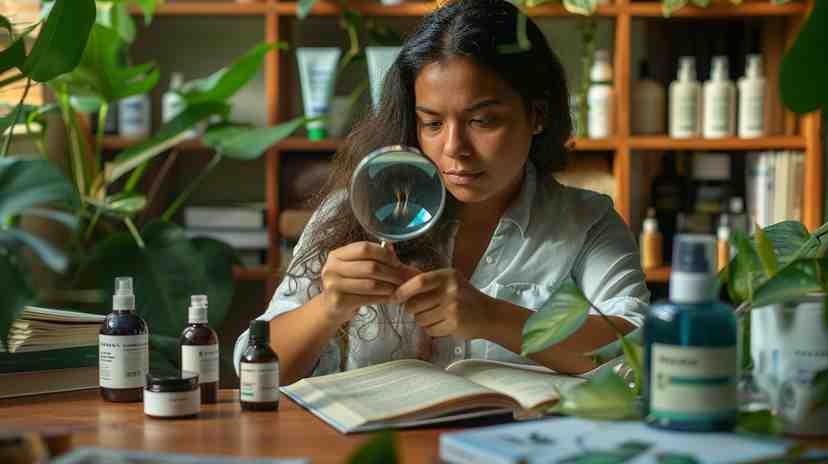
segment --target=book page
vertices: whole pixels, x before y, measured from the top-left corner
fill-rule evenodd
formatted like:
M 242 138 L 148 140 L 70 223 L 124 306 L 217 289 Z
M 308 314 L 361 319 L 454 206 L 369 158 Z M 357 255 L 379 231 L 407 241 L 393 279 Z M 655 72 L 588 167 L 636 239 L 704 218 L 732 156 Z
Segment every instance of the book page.
M 304 406 L 316 410 L 345 429 L 371 422 L 395 417 L 449 401 L 475 395 L 496 394 L 489 389 L 443 371 L 429 363 L 417 360 L 400 360 L 331 375 L 304 379 L 284 389 L 300 399 Z
M 564 391 L 585 381 L 583 378 L 550 373 L 549 369 L 529 365 L 525 368 L 509 364 L 483 360 L 464 360 L 452 364 L 446 368 L 446 371 L 488 388 L 508 395 L 515 399 L 525 408 L 529 409 L 546 402 L 550 402 L 559 399 L 558 390 Z
M 73 311 L 44 308 L 32 306 L 26 306 L 21 317 L 23 319 L 34 319 L 48 321 L 53 321 L 83 323 L 101 322 L 105 319 L 105 315 L 96 314 Z

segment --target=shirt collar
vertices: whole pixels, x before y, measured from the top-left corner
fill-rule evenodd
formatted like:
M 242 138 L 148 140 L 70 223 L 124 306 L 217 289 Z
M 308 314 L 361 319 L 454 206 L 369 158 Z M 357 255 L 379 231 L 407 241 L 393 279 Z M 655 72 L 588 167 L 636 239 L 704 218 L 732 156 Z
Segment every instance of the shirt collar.
M 525 165 L 524 177 L 519 195 L 510 205 L 504 213 L 500 222 L 507 221 L 512 222 L 519 229 L 522 238 L 525 238 L 528 228 L 531 215 L 532 206 L 536 190 L 537 178 L 537 174 L 536 169 L 530 160 Z

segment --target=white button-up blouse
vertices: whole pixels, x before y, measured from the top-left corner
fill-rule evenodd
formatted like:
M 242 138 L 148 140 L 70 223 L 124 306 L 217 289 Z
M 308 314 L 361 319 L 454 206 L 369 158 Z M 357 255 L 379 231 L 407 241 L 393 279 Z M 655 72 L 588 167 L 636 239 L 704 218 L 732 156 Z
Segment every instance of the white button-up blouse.
M 619 316 L 638 326 L 642 324 L 644 310 L 650 298 L 634 238 L 606 195 L 564 186 L 553 180 L 541 184 L 533 164 L 528 161 L 521 192 L 501 218 L 486 249 L 469 282 L 485 294 L 534 311 L 540 309 L 562 282 L 571 276 L 587 297 L 605 314 Z M 474 358 L 531 364 L 535 362 L 485 339 L 464 340 L 453 337 L 430 338 L 420 331 L 399 305 L 385 305 L 388 317 L 377 317 L 367 308 L 361 308 L 351 326 L 346 345 L 331 340 L 321 355 L 312 375 L 335 373 L 344 365 L 347 370 L 401 358 L 423 357 L 442 367 L 457 359 Z M 304 304 L 308 299 L 309 279 L 298 279 L 298 286 L 289 286 L 286 278 L 276 290 L 266 312 L 257 318 L 269 321 Z M 238 372 L 240 356 L 248 343 L 248 331 L 238 337 L 234 352 L 234 363 Z M 306 229 L 296 246 L 297 256 L 305 245 Z M 454 237 L 447 244 L 446 256 L 453 256 Z M 348 353 L 342 354 L 341 346 L 347 346 Z M 315 227 L 313 217 L 307 227 Z

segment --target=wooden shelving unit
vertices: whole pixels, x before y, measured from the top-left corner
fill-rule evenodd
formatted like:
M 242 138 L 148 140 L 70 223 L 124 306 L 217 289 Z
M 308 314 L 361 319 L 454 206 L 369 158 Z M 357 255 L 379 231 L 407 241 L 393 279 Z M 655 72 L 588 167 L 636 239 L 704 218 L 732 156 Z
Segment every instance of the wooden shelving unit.
M 784 149 L 801 150 L 805 153 L 804 224 L 813 230 L 823 219 L 822 185 L 822 162 L 819 113 L 798 117 L 781 109 L 779 102 L 774 102 L 774 116 L 784 120 L 784 129 L 781 133 L 758 139 L 696 139 L 676 140 L 665 137 L 632 136 L 630 128 L 631 30 L 632 19 L 660 20 L 663 13 L 661 1 L 615 0 L 599 7 L 595 14 L 614 20 L 614 57 L 616 105 L 616 133 L 612 138 L 600 140 L 575 139 L 570 146 L 576 151 L 601 151 L 614 153 L 613 172 L 616 182 L 616 208 L 628 222 L 631 216 L 631 182 L 634 151 L 657 150 L 712 150 L 743 151 Z M 801 0 L 779 5 L 766 0 L 747 0 L 737 6 L 726 0 L 714 0 L 708 8 L 686 6 L 673 14 L 680 18 L 711 18 L 734 19 L 748 17 L 785 18 L 785 26 L 773 40 L 773 48 L 765 58 L 770 70 L 778 69 L 784 51 L 791 43 L 808 12 L 813 8 L 814 0 Z M 259 269 L 240 269 L 235 273 L 239 279 L 261 279 L 267 282 L 269 295 L 276 283 L 279 261 L 279 192 L 280 158 L 285 151 L 335 151 L 341 138 L 314 142 L 298 137 L 291 137 L 272 147 L 267 154 L 266 180 L 270 245 L 267 265 Z M 181 2 L 169 0 L 156 11 L 161 16 L 260 16 L 265 23 L 265 36 L 268 41 L 287 40 L 295 23 L 298 3 L 267 0 L 251 3 Z M 288 97 L 288 82 L 297 77 L 289 75 L 291 57 L 284 53 L 272 52 L 267 57 L 265 71 L 268 123 L 277 124 L 296 116 L 297 108 L 291 109 Z M 404 2 L 398 5 L 386 6 L 374 0 L 349 0 L 349 6 L 367 17 L 420 17 L 436 8 L 436 2 Z M 573 17 L 560 4 L 552 3 L 529 9 L 528 14 L 535 17 Z M 313 9 L 311 15 L 338 15 L 341 11 L 339 3 L 329 0 L 322 0 Z M 665 283 L 669 276 L 669 267 L 647 271 L 648 281 Z M 122 149 L 136 142 L 108 137 L 103 144 L 109 149 Z M 203 149 L 201 144 L 186 142 L 179 147 L 183 151 Z M 768 75 L 769 90 L 779 83 L 775 76 Z

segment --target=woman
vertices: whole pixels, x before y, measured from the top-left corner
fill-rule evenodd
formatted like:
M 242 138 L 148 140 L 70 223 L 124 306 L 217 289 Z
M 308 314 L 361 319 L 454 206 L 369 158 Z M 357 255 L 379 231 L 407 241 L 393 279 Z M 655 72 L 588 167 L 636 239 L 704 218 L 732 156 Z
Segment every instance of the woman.
M 272 345 L 279 355 L 282 385 L 308 376 L 367 366 L 397 358 L 418 357 L 442 365 L 467 357 L 540 364 L 564 373 L 581 373 L 596 367 L 586 353 L 616 339 L 612 328 L 595 313 L 568 339 L 527 359 L 520 356 L 522 326 L 530 315 L 547 301 L 556 287 L 569 277 L 625 332 L 641 324 L 640 312 L 649 299 L 633 238 L 606 195 L 560 186 L 549 174 L 563 167 L 571 128 L 564 70 L 535 23 L 527 20 L 528 46 L 522 46 L 517 34 L 519 12 L 513 5 L 501 0 L 454 0 L 429 15 L 405 44 L 385 79 L 379 107 L 353 130 L 335 159 L 333 173 L 319 200 L 321 204 L 298 243 L 289 270 L 261 319 L 270 320 Z M 347 200 L 348 182 L 357 163 L 375 148 L 399 144 L 418 147 L 439 167 L 449 194 L 448 210 L 426 236 L 383 249 L 358 225 Z M 236 364 L 247 341 L 246 332 L 236 341 Z

